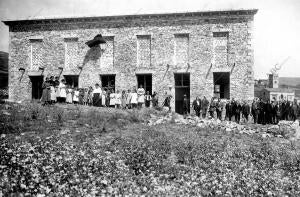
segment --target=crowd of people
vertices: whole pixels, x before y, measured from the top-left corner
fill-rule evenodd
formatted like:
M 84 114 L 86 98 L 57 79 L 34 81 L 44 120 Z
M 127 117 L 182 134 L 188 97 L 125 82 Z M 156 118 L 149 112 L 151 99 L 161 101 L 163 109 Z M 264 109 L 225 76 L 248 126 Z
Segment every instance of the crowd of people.
M 42 86 L 43 90 L 41 100 L 44 106 L 57 103 L 79 104 L 100 107 L 110 107 L 122 109 L 130 109 L 146 107 L 158 107 L 158 94 L 155 92 L 152 94 L 141 86 L 137 89 L 134 87 L 131 89 L 119 91 L 118 89 L 115 93 L 114 88 L 105 88 L 101 87 L 96 83 L 94 87 L 82 88 L 74 88 L 66 83 L 65 78 L 60 81 L 58 77 L 47 77 Z M 283 99 L 279 101 L 264 101 L 261 99 L 255 99 L 252 101 L 244 101 L 232 99 L 230 100 L 213 98 L 209 101 L 204 95 L 203 100 L 198 97 L 192 102 L 192 107 L 196 115 L 196 116 L 204 118 L 208 117 L 215 118 L 222 120 L 236 121 L 238 124 L 241 120 L 248 122 L 250 115 L 255 123 L 260 124 L 276 124 L 281 120 L 290 120 L 295 121 L 300 114 L 300 106 L 295 102 L 287 101 Z M 169 89 L 165 93 L 163 101 L 161 105 L 168 108 L 171 112 L 172 87 L 170 85 Z M 187 97 L 187 95 L 183 95 L 183 101 L 182 106 L 184 115 L 189 114 L 190 105 L 190 101 Z
M 233 99 L 231 100 L 227 100 L 212 98 L 210 102 L 204 97 L 201 100 L 198 96 L 193 102 L 193 108 L 197 116 L 207 117 L 206 116 L 207 111 L 210 117 L 214 117 L 223 120 L 236 121 L 237 123 L 241 123 L 241 118 L 248 123 L 250 115 L 255 123 L 260 124 L 277 124 L 280 120 L 284 120 L 295 121 L 300 115 L 300 105 L 296 102 L 287 101 L 283 99 L 279 101 L 274 100 L 270 102 L 271 101 L 265 101 L 257 98 L 252 101 L 242 101 Z M 183 113 L 187 114 L 187 110 Z
M 59 81 L 58 77 L 47 77 L 44 82 L 42 86 L 43 90 L 42 94 L 41 101 L 43 105 L 48 105 L 56 103 L 62 103 L 87 105 L 91 106 L 102 107 L 111 107 L 123 109 L 140 108 L 143 106 L 148 107 L 151 105 L 154 107 L 158 106 L 158 99 L 156 91 L 152 95 L 141 86 L 137 89 L 134 87 L 131 91 L 131 89 L 119 91 L 120 90 L 114 91 L 114 88 L 104 88 L 97 84 L 93 87 L 91 86 L 87 88 L 74 88 L 66 83 L 65 78 Z

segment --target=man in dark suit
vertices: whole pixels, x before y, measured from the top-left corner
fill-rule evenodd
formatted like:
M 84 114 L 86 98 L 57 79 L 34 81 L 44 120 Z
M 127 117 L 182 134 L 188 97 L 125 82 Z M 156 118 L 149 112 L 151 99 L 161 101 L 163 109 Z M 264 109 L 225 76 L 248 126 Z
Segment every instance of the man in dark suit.
M 194 100 L 192 105 L 193 105 L 194 110 L 196 114 L 196 116 L 200 117 L 201 103 L 201 101 L 198 96 L 197 96 L 195 100 Z
M 202 105 L 201 108 L 202 106 L 202 117 L 205 118 L 206 116 L 207 111 L 209 103 L 209 102 L 206 98 L 204 95 L 202 102 L 201 101 Z

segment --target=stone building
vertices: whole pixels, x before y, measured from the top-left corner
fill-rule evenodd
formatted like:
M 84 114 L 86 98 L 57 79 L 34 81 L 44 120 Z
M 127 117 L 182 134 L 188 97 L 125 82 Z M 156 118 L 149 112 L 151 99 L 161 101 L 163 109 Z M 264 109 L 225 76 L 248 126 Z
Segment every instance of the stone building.
M 92 86 L 97 82 L 105 86 L 111 85 L 117 90 L 127 90 L 142 84 L 149 92 L 159 92 L 160 103 L 168 86 L 173 86 L 173 97 L 171 105 L 177 112 L 181 112 L 183 94 L 186 94 L 191 101 L 197 96 L 204 96 L 211 97 L 215 95 L 224 98 L 248 99 L 254 97 L 253 58 L 253 50 L 251 42 L 254 16 L 257 12 L 257 9 L 247 10 L 213 11 L 161 14 L 128 15 L 118 16 L 37 19 L 3 21 L 9 28 L 10 39 L 9 50 L 9 98 L 15 100 L 40 98 L 42 78 L 51 75 L 63 77 L 73 86 L 85 87 Z M 102 34 L 107 43 L 98 47 L 89 48 L 85 43 L 98 34 Z

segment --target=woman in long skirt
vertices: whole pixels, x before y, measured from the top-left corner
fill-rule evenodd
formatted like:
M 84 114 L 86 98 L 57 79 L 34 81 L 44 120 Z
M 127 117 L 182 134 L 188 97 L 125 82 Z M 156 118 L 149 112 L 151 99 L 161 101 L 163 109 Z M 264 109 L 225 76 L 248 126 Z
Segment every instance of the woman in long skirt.
M 110 101 L 109 106 L 114 108 L 115 106 L 115 95 L 114 90 L 111 90 L 110 97 Z
M 90 85 L 88 92 L 88 104 L 90 107 L 93 103 L 93 89 Z
M 99 88 L 99 84 L 97 84 L 96 83 L 95 88 L 93 91 L 93 105 L 99 107 L 100 107 L 102 103 L 101 98 L 102 100 L 102 91 L 100 87 Z
M 59 88 L 59 98 L 60 102 L 65 103 L 66 101 L 67 94 L 65 82 L 65 79 L 62 79 L 60 84 L 59 85 L 58 90 Z
M 42 90 L 42 95 L 41 99 L 42 105 L 46 105 L 50 103 L 51 100 L 50 95 L 50 84 L 49 79 L 47 76 L 46 78 L 42 85 L 43 91 Z
M 106 89 L 103 89 L 102 87 L 102 106 L 106 106 L 106 93 L 107 95 Z
M 115 107 L 119 109 L 120 108 L 122 103 L 121 99 L 122 95 L 121 95 L 119 90 L 117 90 L 115 94 Z
M 125 90 L 122 91 L 121 102 L 121 108 L 124 109 L 126 108 L 126 104 L 127 94 Z

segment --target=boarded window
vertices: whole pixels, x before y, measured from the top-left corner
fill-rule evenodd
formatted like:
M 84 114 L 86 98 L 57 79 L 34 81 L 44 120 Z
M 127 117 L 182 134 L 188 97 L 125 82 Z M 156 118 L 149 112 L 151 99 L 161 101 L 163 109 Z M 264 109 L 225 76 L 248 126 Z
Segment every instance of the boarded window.
M 101 61 L 100 59 L 101 68 L 109 68 L 113 67 L 114 63 L 114 37 L 112 36 L 106 36 L 102 38 L 104 38 L 106 42 L 106 46 L 105 48 L 101 50 Z M 102 46 L 101 44 L 100 47 Z
M 175 45 L 174 47 L 175 61 L 174 63 L 178 65 L 187 65 L 189 57 L 189 35 L 187 34 L 175 34 Z
M 43 65 L 43 58 L 42 39 L 32 39 L 30 40 L 31 48 L 31 70 L 38 70 L 40 66 L 41 68 Z
M 78 64 L 78 38 L 65 38 L 65 69 L 72 69 L 77 68 Z
M 138 35 L 137 38 L 137 67 L 150 67 L 151 63 L 151 36 L 149 35 Z
M 213 59 L 214 63 L 216 66 L 217 67 L 227 66 L 228 60 L 228 32 L 214 32 L 213 35 Z

